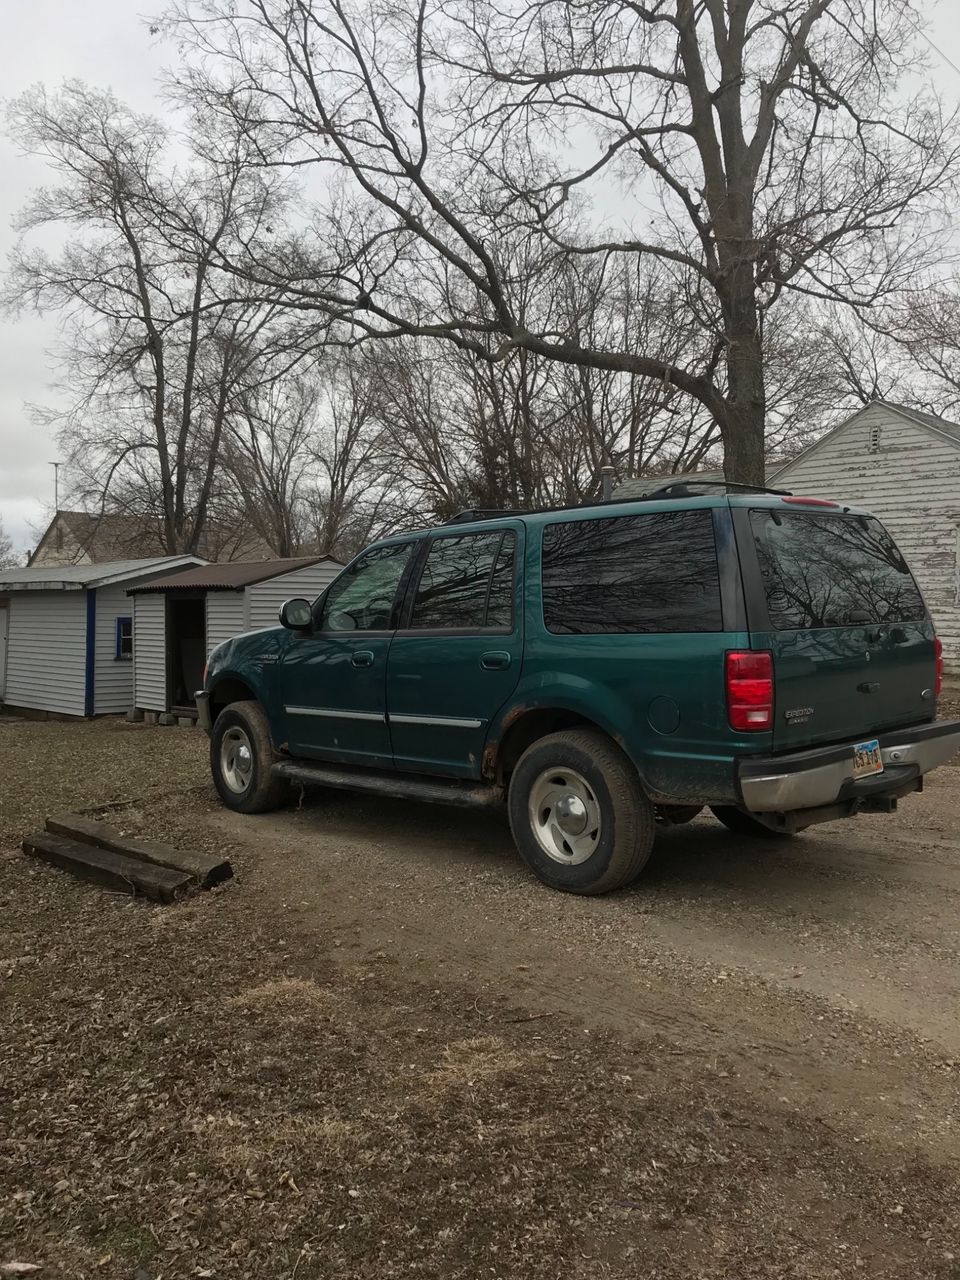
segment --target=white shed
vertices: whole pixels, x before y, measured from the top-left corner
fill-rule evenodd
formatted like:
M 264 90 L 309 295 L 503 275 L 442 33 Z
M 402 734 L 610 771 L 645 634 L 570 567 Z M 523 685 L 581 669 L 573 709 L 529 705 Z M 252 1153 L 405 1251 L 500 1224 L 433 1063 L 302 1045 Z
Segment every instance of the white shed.
M 914 572 L 943 641 L 946 671 L 960 675 L 960 425 L 886 401 L 875 401 L 849 418 L 771 476 L 768 484 L 800 494 L 844 500 L 873 512 L 889 529 Z
M 205 660 L 217 645 L 237 634 L 278 625 L 279 608 L 285 600 L 299 595 L 313 600 L 344 567 L 330 556 L 212 564 L 132 588 L 135 647 L 135 707 L 143 711 L 195 715 L 194 692 L 200 687 Z
M 57 715 L 86 716 L 126 712 L 133 703 L 133 638 L 130 602 L 126 592 L 130 586 L 204 563 L 198 557 L 181 555 L 90 564 L 0 570 L 0 703 L 4 708 Z

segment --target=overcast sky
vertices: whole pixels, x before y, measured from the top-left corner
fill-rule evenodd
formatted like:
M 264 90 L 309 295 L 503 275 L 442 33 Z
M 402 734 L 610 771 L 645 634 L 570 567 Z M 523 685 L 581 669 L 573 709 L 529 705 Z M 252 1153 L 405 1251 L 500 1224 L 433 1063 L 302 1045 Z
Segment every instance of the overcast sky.
M 54 86 L 67 77 L 77 77 L 100 87 L 107 87 L 139 110 L 152 110 L 155 76 L 171 55 L 170 50 L 154 43 L 147 32 L 142 16 L 162 10 L 164 0 L 144 0 L 142 8 L 133 0 L 32 0 L 28 3 L 3 5 L 4 40 L 0 43 L 0 81 L 4 96 L 14 96 L 39 81 Z M 58 448 L 50 433 L 32 423 L 26 404 L 52 402 L 48 349 L 57 336 L 54 322 L 28 316 L 9 323 L 0 319 L 0 518 L 20 548 L 33 544 L 32 527 L 44 524 L 53 508 L 53 471 L 49 463 L 58 457 Z M 44 182 L 43 167 L 20 156 L 6 138 L 0 138 L 0 264 L 4 263 L 14 238 L 10 222 L 32 187 Z M 935 80 L 942 93 L 960 101 L 960 72 L 945 59 L 960 65 L 960 5 L 957 0 L 927 1 L 934 23 L 930 34 L 946 57 L 932 56 Z

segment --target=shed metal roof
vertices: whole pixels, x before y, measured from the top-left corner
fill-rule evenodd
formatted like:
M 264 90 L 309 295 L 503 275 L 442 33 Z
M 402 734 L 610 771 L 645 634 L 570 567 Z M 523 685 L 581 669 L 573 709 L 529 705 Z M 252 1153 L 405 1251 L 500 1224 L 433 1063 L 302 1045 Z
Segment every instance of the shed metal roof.
M 27 590 L 74 591 L 120 583 L 152 574 L 163 573 L 166 580 L 172 581 L 175 575 L 167 572 L 181 567 L 190 568 L 205 564 L 199 557 L 191 555 L 177 555 L 123 560 L 81 565 L 55 565 L 31 568 L 9 568 L 0 570 L 0 593 L 9 593 Z
M 304 568 L 325 562 L 340 567 L 340 562 L 329 556 L 311 556 L 305 557 L 205 565 L 182 573 L 155 579 L 134 588 L 128 594 L 184 590 L 199 591 L 219 591 L 238 590 Z

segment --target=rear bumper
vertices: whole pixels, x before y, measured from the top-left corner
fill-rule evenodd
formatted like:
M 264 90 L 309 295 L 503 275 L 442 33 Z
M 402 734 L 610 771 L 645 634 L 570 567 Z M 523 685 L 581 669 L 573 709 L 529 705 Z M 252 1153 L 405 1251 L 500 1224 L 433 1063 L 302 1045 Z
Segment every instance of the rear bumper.
M 198 715 L 198 721 L 199 725 L 209 737 L 212 731 L 211 716 L 209 703 L 210 695 L 208 690 L 199 690 L 194 694 Z
M 738 786 L 744 807 L 751 812 L 770 813 L 812 809 L 884 794 L 904 794 L 917 787 L 909 785 L 960 752 L 960 720 L 911 727 L 879 736 L 884 773 L 857 780 L 853 776 L 854 742 L 775 757 L 742 759 L 738 764 Z

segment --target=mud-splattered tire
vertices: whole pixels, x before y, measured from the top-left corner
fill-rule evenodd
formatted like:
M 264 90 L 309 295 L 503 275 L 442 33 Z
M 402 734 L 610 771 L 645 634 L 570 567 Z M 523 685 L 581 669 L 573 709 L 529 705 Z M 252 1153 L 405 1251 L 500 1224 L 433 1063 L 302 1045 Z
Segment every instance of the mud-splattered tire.
M 781 830 L 766 824 L 761 819 L 733 806 L 711 806 L 711 811 L 718 820 L 733 833 L 742 836 L 772 840 L 783 840 L 792 838 L 797 832 Z
M 218 716 L 211 735 L 210 756 L 213 781 L 220 798 L 227 807 L 242 813 L 259 813 L 280 807 L 289 796 L 288 781 L 271 776 L 271 767 L 278 757 L 273 749 L 267 718 L 259 704 L 253 700 L 231 703 Z
M 651 854 L 656 830 L 655 811 L 642 788 L 636 769 L 619 747 L 600 731 L 586 729 L 557 732 L 534 742 L 521 757 L 511 776 L 508 798 L 510 824 L 519 852 L 535 874 L 550 887 L 577 894 L 602 894 L 629 884 L 639 875 Z

